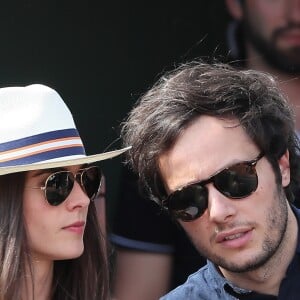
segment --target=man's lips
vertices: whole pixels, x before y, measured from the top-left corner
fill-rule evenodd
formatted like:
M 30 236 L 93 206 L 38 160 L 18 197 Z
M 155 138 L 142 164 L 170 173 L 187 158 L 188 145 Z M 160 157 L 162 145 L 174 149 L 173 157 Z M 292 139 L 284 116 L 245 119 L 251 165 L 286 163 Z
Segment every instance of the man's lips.
M 224 246 L 232 248 L 241 247 L 245 245 L 251 238 L 252 236 L 252 232 L 253 228 L 238 228 L 233 230 L 221 232 L 217 234 L 215 239 L 216 243 L 221 244 Z
M 300 29 L 296 28 L 298 29 L 293 29 L 282 31 L 278 36 L 281 40 L 287 42 L 291 44 L 300 44 Z
M 290 35 L 286 35 L 282 36 L 282 39 L 291 43 L 299 43 L 300 41 L 300 35 L 298 34 L 288 34 Z

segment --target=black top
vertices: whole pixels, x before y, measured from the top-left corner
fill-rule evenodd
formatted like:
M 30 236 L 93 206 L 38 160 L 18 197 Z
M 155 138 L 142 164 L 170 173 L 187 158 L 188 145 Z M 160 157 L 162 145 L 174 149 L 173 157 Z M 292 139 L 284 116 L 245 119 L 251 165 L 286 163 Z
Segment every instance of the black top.
M 157 204 L 141 195 L 137 182 L 137 177 L 124 166 L 119 201 L 110 238 L 114 245 L 128 249 L 159 253 L 168 253 L 173 255 L 174 259 L 172 287 L 173 288 L 181 284 L 185 281 L 189 274 L 193 273 L 207 262 L 196 250 L 181 227 L 174 221 L 170 220 L 169 216 L 163 212 Z

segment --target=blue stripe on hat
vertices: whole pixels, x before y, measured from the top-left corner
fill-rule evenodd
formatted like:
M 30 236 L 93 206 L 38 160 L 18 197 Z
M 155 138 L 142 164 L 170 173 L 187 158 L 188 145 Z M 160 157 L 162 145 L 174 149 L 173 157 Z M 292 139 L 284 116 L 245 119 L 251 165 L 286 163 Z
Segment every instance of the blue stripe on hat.
M 69 147 L 71 148 L 58 149 L 44 152 L 28 156 L 13 160 L 11 160 L 4 162 L 0 163 L 0 167 L 14 166 L 19 165 L 24 165 L 41 162 L 45 162 L 45 161 L 50 159 L 66 157 L 74 155 L 85 155 L 85 152 L 83 147 Z
M 39 143 L 67 137 L 79 137 L 79 134 L 77 130 L 73 128 L 69 128 L 71 129 L 68 129 L 53 131 L 35 135 L 28 137 L 7 142 L 3 143 L 0 143 L 0 151 L 7 151 L 16 149 L 32 145 Z

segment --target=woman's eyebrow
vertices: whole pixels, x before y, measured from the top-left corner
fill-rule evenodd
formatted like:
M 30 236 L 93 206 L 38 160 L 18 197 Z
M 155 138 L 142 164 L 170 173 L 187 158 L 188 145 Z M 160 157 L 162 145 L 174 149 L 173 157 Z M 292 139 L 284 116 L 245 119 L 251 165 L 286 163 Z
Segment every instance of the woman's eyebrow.
M 33 170 L 34 174 L 33 172 L 32 177 L 36 177 L 43 174 L 49 174 L 61 171 L 68 171 L 66 167 L 58 167 L 56 168 L 51 168 L 45 169 Z M 90 165 L 86 164 L 82 164 L 84 165 L 79 166 L 78 170 L 80 170 L 88 167 Z
M 62 167 L 58 168 L 52 168 L 44 169 L 34 170 L 32 176 L 32 177 L 36 177 L 41 175 L 43 174 L 50 173 L 48 174 L 54 173 L 60 171 L 66 171 L 66 169 Z

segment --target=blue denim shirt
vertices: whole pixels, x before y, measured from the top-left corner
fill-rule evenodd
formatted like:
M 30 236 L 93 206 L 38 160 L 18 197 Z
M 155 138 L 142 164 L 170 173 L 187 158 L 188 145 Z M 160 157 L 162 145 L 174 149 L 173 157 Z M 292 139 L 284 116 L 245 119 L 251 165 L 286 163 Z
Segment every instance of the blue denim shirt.
M 300 299 L 300 247 L 299 230 L 298 231 L 298 243 L 295 255 L 288 268 L 286 276 L 281 283 L 278 297 L 270 295 L 265 295 L 239 288 L 222 276 L 212 262 L 208 261 L 206 265 L 193 274 L 189 276 L 186 282 L 161 298 L 160 300 L 219 300 L 246 299 L 278 299 L 287 300 Z M 299 229 L 300 220 L 300 210 L 294 207 L 292 207 L 297 219 Z

